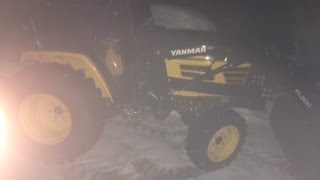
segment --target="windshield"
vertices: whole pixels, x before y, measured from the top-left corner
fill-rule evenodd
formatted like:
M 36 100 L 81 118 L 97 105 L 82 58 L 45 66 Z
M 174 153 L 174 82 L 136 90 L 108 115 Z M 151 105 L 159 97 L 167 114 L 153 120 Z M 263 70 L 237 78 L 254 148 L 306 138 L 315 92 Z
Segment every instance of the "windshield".
M 204 31 L 216 31 L 215 26 L 212 20 L 204 14 L 193 9 L 170 4 L 158 3 L 152 3 L 151 8 L 154 24 L 158 26 L 163 27 L 167 29 L 189 30 Z

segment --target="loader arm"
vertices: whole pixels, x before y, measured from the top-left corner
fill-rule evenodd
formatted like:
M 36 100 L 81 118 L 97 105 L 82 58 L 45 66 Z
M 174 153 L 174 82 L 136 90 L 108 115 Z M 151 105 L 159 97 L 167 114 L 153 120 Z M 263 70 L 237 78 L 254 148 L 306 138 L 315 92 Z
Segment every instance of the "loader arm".
M 290 94 L 297 99 L 298 102 L 300 102 L 302 108 L 307 111 L 312 111 L 319 103 L 316 98 L 316 90 L 313 83 L 307 82 L 311 80 L 306 78 L 303 74 L 299 73 L 298 69 L 291 61 L 286 58 L 282 57 L 278 54 L 278 55 L 268 55 L 261 58 L 257 58 L 255 62 L 250 62 L 258 66 L 266 68 L 276 82 L 274 83 L 280 84 L 283 89 L 286 93 Z
M 275 76 L 278 77 L 278 82 L 279 84 L 280 82 L 287 92 L 296 98 L 303 105 L 304 109 L 309 111 L 313 109 L 314 109 L 314 107 L 318 105 L 318 103 L 315 96 L 315 89 L 314 84 L 306 83 L 308 80 L 308 78 L 298 73 L 298 69 L 291 63 L 288 61 L 284 61 L 278 60 L 276 64 L 272 64 L 267 66 L 273 70 Z

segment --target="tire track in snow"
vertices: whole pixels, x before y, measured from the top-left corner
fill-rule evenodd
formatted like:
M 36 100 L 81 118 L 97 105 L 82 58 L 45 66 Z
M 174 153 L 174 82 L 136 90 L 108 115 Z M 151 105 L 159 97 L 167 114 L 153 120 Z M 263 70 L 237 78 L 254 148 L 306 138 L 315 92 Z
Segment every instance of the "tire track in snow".
M 114 163 L 101 162 L 101 160 L 90 160 L 80 159 L 64 169 L 64 180 L 74 179 L 89 180 L 93 179 L 94 180 L 124 180 L 128 179 L 137 180 L 161 180 L 165 179 L 176 180 L 182 180 L 198 176 L 204 172 L 199 170 L 190 162 L 183 164 L 177 166 L 169 163 L 159 162 L 151 157 L 139 155 L 141 156 L 134 157 L 126 161 Z M 127 120 L 120 117 L 112 119 L 109 123 L 116 127 L 119 126 L 119 130 L 123 133 L 133 134 L 141 134 L 146 137 L 151 136 L 159 137 L 164 139 L 170 144 L 174 146 L 184 146 L 184 140 L 187 134 L 187 128 L 183 123 L 179 121 L 177 117 L 172 117 L 164 121 L 157 121 L 151 118 L 135 121 Z M 122 134 L 118 135 L 121 139 Z
M 137 157 L 128 162 L 124 165 L 112 165 L 102 164 L 99 162 L 78 162 L 64 170 L 64 176 L 63 180 L 77 179 L 82 180 L 128 180 L 126 179 L 135 180 L 162 180 L 166 179 L 175 180 L 184 180 L 190 178 L 196 177 L 202 174 L 203 172 L 199 170 L 191 164 L 183 165 L 179 167 L 175 166 L 174 167 L 169 165 L 158 163 L 154 160 L 150 158 L 146 157 Z

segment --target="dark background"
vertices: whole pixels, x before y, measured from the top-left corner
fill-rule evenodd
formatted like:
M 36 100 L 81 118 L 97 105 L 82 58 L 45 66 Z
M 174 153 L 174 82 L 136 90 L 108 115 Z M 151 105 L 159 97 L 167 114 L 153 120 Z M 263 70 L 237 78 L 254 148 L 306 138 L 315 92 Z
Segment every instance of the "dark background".
M 320 47 L 319 23 L 320 18 L 319 11 L 320 9 L 319 2 L 315 0 L 155 0 L 158 2 L 169 3 L 203 12 L 211 18 L 214 22 L 218 32 L 223 32 L 232 36 L 236 36 L 249 41 L 266 42 L 275 44 L 289 53 L 299 54 L 304 59 L 314 62 L 318 62 L 317 58 L 319 55 L 318 50 Z M 30 6 L 31 2 L 42 3 L 59 1 L 68 4 L 68 3 L 81 2 L 87 4 L 103 4 L 106 0 L 47 0 L 0 0 L 0 33 L 1 49 L 11 49 L 7 47 L 13 46 L 17 47 L 19 40 L 28 36 L 20 32 L 22 28 L 27 28 L 23 26 L 24 22 L 29 21 L 28 16 L 30 12 L 26 11 L 26 7 Z M 90 18 L 94 19 L 96 12 L 92 12 L 92 16 Z M 136 0 L 137 4 L 145 0 Z M 64 16 L 60 14 L 61 20 Z M 41 13 L 36 16 L 41 16 Z
M 319 55 L 317 52 L 320 47 L 319 44 L 320 38 L 319 37 L 320 30 L 319 26 L 320 20 L 320 6 L 318 1 L 314 0 L 196 0 L 160 0 L 160 2 L 168 2 L 187 7 L 192 7 L 205 13 L 213 19 L 218 31 L 222 31 L 229 34 L 239 36 L 249 40 L 254 39 L 258 41 L 275 43 L 285 51 L 293 51 L 287 46 L 296 46 L 298 49 L 300 55 L 302 54 L 310 56 L 311 55 L 313 60 Z

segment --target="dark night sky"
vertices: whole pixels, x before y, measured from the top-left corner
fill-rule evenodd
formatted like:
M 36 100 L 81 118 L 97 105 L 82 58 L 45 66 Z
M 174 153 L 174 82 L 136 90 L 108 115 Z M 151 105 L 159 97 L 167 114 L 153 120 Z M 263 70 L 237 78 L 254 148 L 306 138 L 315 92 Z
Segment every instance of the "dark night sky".
M 229 25 L 234 27 L 241 26 L 242 31 L 248 30 L 248 28 L 252 29 L 265 27 L 267 29 L 278 28 L 280 27 L 285 28 L 294 25 L 300 21 L 299 23 L 319 20 L 318 11 L 318 5 L 317 1 L 307 0 L 158 0 L 162 2 L 171 2 L 181 5 L 198 9 L 208 14 L 214 19 L 218 26 L 227 26 Z
M 155 0 L 162 2 L 168 2 L 183 6 L 190 8 L 191 7 L 201 11 L 208 15 L 213 19 L 218 30 L 231 34 L 238 34 L 246 38 L 254 38 L 258 37 L 272 41 L 277 41 L 280 39 L 290 39 L 298 29 L 307 29 L 311 27 L 317 26 L 320 19 L 319 12 L 320 7 L 318 1 L 314 0 Z M 24 17 L 26 19 L 26 14 L 21 10 L 24 3 L 22 2 L 44 2 L 44 0 L 1 0 L 0 8 L 0 23 L 2 27 L 9 25 L 19 25 Z M 50 0 L 52 1 L 69 2 L 82 1 L 87 3 L 100 2 L 105 0 Z M 140 2 L 144 0 L 136 0 L 136 2 Z M 3 27 L 0 31 L 5 31 Z
M 249 32 L 259 30 L 272 31 L 284 28 L 291 28 L 291 26 L 316 22 L 320 19 L 318 14 L 319 4 L 316 0 L 155 0 L 162 2 L 169 2 L 188 7 L 192 7 L 204 12 L 213 18 L 217 26 L 227 30 Z M 12 10 L 8 10 L 12 13 L 10 16 L 1 16 L 8 19 L 18 15 L 21 12 L 17 6 L 20 6 L 26 2 L 43 2 L 46 0 L 1 0 L 1 11 L 2 12 L 6 9 L 10 9 L 10 7 L 5 5 L 6 3 L 10 2 Z M 85 2 L 96 2 L 103 1 L 105 0 L 93 0 Z M 84 1 L 82 0 L 64 0 L 64 2 L 71 1 Z M 62 1 L 60 0 L 47 0 L 50 1 Z M 137 0 L 136 2 L 144 1 L 142 0 Z

